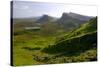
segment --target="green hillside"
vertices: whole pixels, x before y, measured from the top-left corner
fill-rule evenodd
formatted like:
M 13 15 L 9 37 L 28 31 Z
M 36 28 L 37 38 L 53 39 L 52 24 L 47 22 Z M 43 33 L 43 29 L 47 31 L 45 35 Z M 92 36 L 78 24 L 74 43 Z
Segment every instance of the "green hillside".
M 64 54 L 65 56 L 65 54 L 69 55 L 73 55 L 73 56 L 77 54 L 81 55 L 80 54 L 89 51 L 87 50 L 91 50 L 96 51 L 97 45 L 97 18 L 94 18 L 92 19 L 86 23 L 82 25 L 78 28 L 68 33 L 57 40 L 54 45 L 49 45 L 49 46 L 44 48 L 42 51 L 46 53 L 53 54 Z M 96 56 L 96 53 L 93 54 Z M 94 58 L 95 57 L 91 58 L 94 59 Z M 96 60 L 96 57 L 95 58 Z
M 92 19 L 86 23 L 82 25 L 78 28 L 69 33 L 70 35 L 67 36 L 69 37 L 73 37 L 74 36 L 81 35 L 93 32 L 97 30 L 97 18 L 93 19 Z
M 57 41 L 63 40 L 68 38 L 75 37 L 80 35 L 80 36 L 85 34 L 90 33 L 97 31 L 97 18 L 97 17 L 90 20 L 84 24 L 77 28 L 66 34 L 59 38 Z

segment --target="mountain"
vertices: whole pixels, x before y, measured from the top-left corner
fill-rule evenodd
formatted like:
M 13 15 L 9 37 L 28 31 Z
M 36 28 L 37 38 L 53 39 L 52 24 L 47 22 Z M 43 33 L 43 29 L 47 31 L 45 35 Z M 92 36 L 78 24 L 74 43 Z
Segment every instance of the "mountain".
M 86 23 L 82 25 L 78 28 L 77 28 L 63 36 L 59 38 L 58 39 L 57 37 L 58 41 L 56 41 L 54 45 L 49 46 L 43 49 L 44 52 L 51 53 L 57 53 L 72 52 L 72 53 L 75 52 L 73 53 L 81 52 L 91 49 L 96 48 L 97 47 L 96 43 L 97 45 L 97 18 L 94 18 L 90 20 Z
M 51 23 L 51 26 L 55 26 L 56 29 L 60 29 L 58 28 L 63 29 L 69 31 L 73 30 L 73 29 L 78 27 L 82 24 L 84 24 L 87 20 L 88 22 L 87 17 L 88 19 L 91 18 L 91 17 L 81 15 L 74 13 L 70 13 L 72 12 L 68 13 L 63 13 L 61 17 L 61 18 L 52 17 L 48 15 L 38 16 L 40 17 L 35 17 L 21 18 L 13 18 L 13 22 L 15 22 L 12 24 L 16 24 L 13 26 L 18 27 L 30 27 L 37 26 L 48 27 L 46 28 L 50 27 L 49 28 L 51 27 L 49 26 Z M 86 21 L 85 19 L 86 17 Z
M 36 22 L 36 23 L 40 23 L 51 22 L 55 21 L 55 18 L 47 15 L 43 15 L 43 16 L 39 18 Z
M 70 16 L 77 19 L 85 21 L 91 20 L 90 19 L 94 17 L 90 16 L 86 16 L 78 14 L 71 12 L 70 11 L 69 16 Z
M 91 17 L 85 16 L 74 13 L 70 13 L 72 12 L 68 13 L 63 13 L 60 19 L 57 20 L 57 23 L 62 26 L 66 29 L 69 30 L 67 29 L 72 30 L 74 28 L 78 27 L 79 25 L 84 23 L 90 19 L 93 17 Z

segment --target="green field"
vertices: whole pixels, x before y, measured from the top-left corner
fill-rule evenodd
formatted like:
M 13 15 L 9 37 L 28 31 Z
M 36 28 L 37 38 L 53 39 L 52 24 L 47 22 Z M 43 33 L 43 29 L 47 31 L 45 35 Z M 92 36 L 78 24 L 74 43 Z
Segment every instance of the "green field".
M 13 37 L 13 59 L 14 65 L 23 65 L 38 64 L 45 64 L 43 62 L 39 62 L 33 59 L 35 54 L 36 55 L 37 55 L 41 57 L 41 56 L 50 55 L 43 52 L 40 51 L 43 49 L 43 48 L 48 46 L 49 45 L 53 45 L 55 41 L 57 36 L 62 34 L 63 33 L 55 34 L 48 34 L 42 33 L 39 31 L 34 31 L 36 32 L 32 31 L 26 31 L 20 30 L 22 31 L 18 31 L 16 32 L 20 34 L 14 34 Z

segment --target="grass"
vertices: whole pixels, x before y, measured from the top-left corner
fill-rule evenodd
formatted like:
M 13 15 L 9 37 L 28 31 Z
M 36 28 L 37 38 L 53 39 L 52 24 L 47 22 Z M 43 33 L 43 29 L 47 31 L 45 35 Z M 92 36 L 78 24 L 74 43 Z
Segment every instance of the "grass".
M 27 33 L 29 34 L 24 34 L 14 35 L 13 40 L 13 57 L 14 61 L 13 59 L 14 65 L 20 66 L 18 65 L 26 65 L 37 64 L 41 64 L 41 63 L 34 60 L 33 59 L 33 55 L 36 54 L 34 55 L 39 54 L 37 55 L 41 54 L 41 57 L 43 53 L 41 52 L 40 51 L 40 50 L 49 45 L 54 43 L 55 39 L 55 37 L 54 36 L 50 37 L 52 36 L 47 36 L 49 37 L 42 35 L 44 36 L 40 35 L 37 35 L 39 34 L 35 35 L 33 34 L 35 33 L 31 34 Z
M 92 49 L 94 50 L 90 50 L 86 52 L 80 54 L 79 52 L 79 54 L 75 56 L 75 54 L 72 54 L 73 56 L 70 55 L 70 56 L 67 55 L 72 53 L 66 53 L 68 54 L 64 53 L 64 54 L 59 53 L 61 54 L 58 54 L 54 53 L 56 54 L 51 54 L 40 51 L 49 45 L 53 45 L 55 42 L 57 36 L 54 37 L 53 35 L 49 36 L 39 35 L 40 34 L 35 35 L 31 34 L 27 33 L 29 34 L 14 35 L 13 42 L 14 43 L 13 46 L 13 58 L 14 66 L 30 65 L 45 64 L 50 64 L 54 63 L 52 64 L 59 63 L 64 63 L 77 62 L 88 61 L 90 60 L 85 58 L 89 57 L 87 58 L 96 58 L 96 50 Z M 87 56 L 88 55 L 90 56 Z

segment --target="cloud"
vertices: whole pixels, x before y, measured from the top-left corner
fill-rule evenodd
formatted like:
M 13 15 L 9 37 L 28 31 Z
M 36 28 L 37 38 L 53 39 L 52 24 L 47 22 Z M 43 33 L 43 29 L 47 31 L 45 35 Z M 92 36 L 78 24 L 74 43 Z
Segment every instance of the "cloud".
M 20 5 L 16 4 L 13 4 L 13 8 L 16 9 L 28 9 L 29 7 L 29 6 L 21 4 Z

